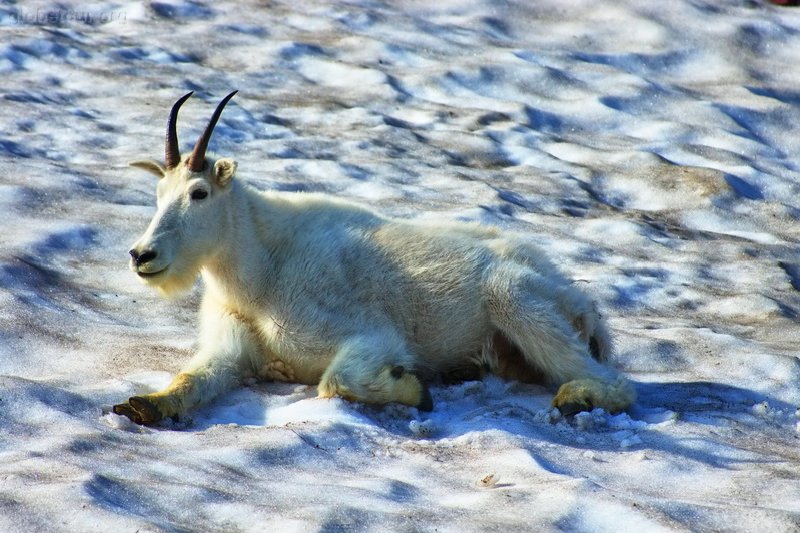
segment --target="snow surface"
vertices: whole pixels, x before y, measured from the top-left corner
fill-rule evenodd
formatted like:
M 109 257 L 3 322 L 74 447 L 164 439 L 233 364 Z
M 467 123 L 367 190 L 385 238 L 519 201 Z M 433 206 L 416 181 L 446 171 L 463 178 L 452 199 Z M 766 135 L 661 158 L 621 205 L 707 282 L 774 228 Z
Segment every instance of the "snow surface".
M 605 531 L 712 530 L 788 531 L 800 529 L 800 365 L 798 361 L 800 297 L 800 11 L 751 0 L 658 2 L 581 0 L 506 3 L 489 0 L 292 2 L 66 2 L 0 1 L 0 206 L 6 217 L 0 248 L 0 531 Z M 165 302 L 127 272 L 126 252 L 154 212 L 154 182 L 125 163 L 132 159 L 161 156 L 166 113 L 175 99 L 190 89 L 197 93 L 181 113 L 180 135 L 187 150 L 220 97 L 239 88 L 217 127 L 211 149 L 239 159 L 240 177 L 264 189 L 321 191 L 365 202 L 394 217 L 475 220 L 527 233 L 598 299 L 617 336 L 615 364 L 635 380 L 640 399 L 630 413 L 614 416 L 598 411 L 564 419 L 549 409 L 551 390 L 492 379 L 433 389 L 436 410 L 427 415 L 399 405 L 380 408 L 315 398 L 313 387 L 253 383 L 176 422 L 144 429 L 108 412 L 111 405 L 133 394 L 161 388 L 192 354 L 199 287 L 191 297 Z

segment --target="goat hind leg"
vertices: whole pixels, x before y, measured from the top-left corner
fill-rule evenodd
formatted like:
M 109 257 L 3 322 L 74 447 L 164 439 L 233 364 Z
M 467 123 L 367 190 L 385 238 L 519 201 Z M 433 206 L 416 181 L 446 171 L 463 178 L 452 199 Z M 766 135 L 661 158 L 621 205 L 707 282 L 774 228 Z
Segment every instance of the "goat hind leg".
M 560 387 L 552 402 L 553 406 L 558 408 L 565 415 L 571 415 L 581 411 L 588 411 L 596 407 L 600 407 L 611 413 L 617 413 L 623 411 L 633 404 L 636 399 L 636 393 L 630 382 L 624 377 L 620 375 L 613 380 L 605 378 L 589 378 L 573 380 L 565 383 Z
M 494 325 L 513 343 L 518 347 L 527 364 L 541 372 L 545 380 L 560 387 L 552 403 L 566 414 L 600 407 L 610 412 L 620 412 L 635 402 L 635 391 L 629 382 L 615 371 L 595 360 L 589 352 L 589 346 L 581 337 L 567 311 L 562 308 L 564 302 L 559 296 L 559 287 L 554 287 L 551 280 L 536 273 L 516 267 L 501 269 L 491 280 L 488 297 L 490 317 Z

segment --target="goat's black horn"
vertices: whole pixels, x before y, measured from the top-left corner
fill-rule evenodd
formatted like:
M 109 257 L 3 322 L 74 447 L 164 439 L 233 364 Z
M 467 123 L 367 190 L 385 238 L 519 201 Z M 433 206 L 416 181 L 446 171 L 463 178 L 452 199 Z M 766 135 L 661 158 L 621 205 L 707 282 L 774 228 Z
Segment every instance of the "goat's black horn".
M 224 108 L 228 102 L 239 90 L 230 93 L 220 102 L 210 120 L 205 130 L 198 140 L 187 162 L 189 169 L 195 172 L 203 171 L 205 164 L 205 156 L 209 141 L 218 120 Z
M 180 98 L 172 107 L 168 121 L 167 127 L 165 149 L 165 165 L 166 169 L 171 169 L 177 166 L 180 162 L 181 157 L 180 154 L 176 128 L 178 111 L 182 105 L 193 94 L 193 90 Z

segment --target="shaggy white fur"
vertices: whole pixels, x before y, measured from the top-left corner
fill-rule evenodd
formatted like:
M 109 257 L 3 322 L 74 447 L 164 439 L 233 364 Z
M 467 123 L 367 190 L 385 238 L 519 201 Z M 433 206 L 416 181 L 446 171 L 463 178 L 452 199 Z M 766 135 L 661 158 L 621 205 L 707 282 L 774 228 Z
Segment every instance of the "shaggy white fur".
M 145 283 L 170 296 L 188 290 L 200 272 L 206 285 L 200 314 L 200 350 L 165 391 L 131 398 L 113 409 L 139 423 L 153 423 L 165 417 L 176 417 L 230 389 L 249 376 L 318 385 L 319 395 L 375 403 L 398 402 L 431 410 L 432 402 L 426 384 L 432 379 L 473 379 L 488 371 L 510 379 L 538 380 L 561 387 L 553 404 L 567 414 L 599 406 L 613 413 L 627 408 L 636 398 L 631 384 L 603 363 L 611 352 L 610 333 L 591 300 L 562 274 L 528 238 L 473 224 L 425 224 L 391 220 L 358 205 L 318 194 L 259 192 L 234 177 L 237 165 L 232 159 L 205 160 L 201 168 L 194 154 L 175 161 L 171 169 L 153 161 L 132 163 L 159 176 L 157 212 L 143 236 L 133 245 L 131 267 Z

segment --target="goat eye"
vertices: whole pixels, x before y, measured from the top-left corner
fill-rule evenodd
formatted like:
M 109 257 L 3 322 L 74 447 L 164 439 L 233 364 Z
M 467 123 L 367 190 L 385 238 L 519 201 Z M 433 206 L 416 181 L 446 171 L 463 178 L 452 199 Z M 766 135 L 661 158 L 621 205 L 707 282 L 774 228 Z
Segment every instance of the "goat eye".
M 200 200 L 204 199 L 208 196 L 208 192 L 204 190 L 200 189 L 198 189 L 191 192 L 191 199 L 194 200 Z

